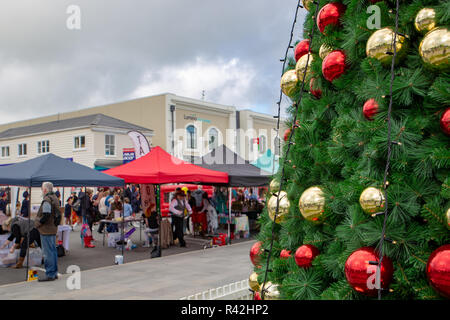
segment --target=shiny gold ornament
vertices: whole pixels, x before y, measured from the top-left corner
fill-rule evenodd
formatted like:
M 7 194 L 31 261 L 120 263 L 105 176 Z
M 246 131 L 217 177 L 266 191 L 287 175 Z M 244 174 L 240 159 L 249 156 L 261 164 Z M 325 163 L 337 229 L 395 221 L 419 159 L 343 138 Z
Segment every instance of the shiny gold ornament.
M 390 66 L 392 62 L 393 53 L 394 52 L 393 41 L 395 33 L 390 27 L 388 27 L 375 31 L 369 38 L 366 45 L 366 53 L 368 57 L 376 58 L 378 60 L 385 66 Z M 396 53 L 397 51 L 396 63 L 402 60 L 406 54 L 408 45 L 407 41 L 405 37 L 397 34 L 396 45 Z M 388 54 L 387 52 L 392 53 L 392 55 Z
M 288 199 L 287 193 L 284 191 L 280 191 L 279 200 L 280 198 L 279 204 L 279 208 L 277 216 L 275 222 L 278 223 L 282 222 L 285 219 L 289 212 L 290 207 L 290 203 Z M 277 196 L 273 195 L 269 200 L 268 204 L 268 208 L 269 216 L 272 221 L 274 221 L 276 211 L 277 207 Z
M 446 70 L 450 69 L 450 32 L 448 28 L 444 27 L 440 27 L 434 29 L 426 34 L 419 46 L 419 52 L 425 64 L 430 67 L 442 70 Z
M 432 30 L 436 25 L 436 13 L 434 9 L 430 8 L 424 8 L 420 10 L 416 16 L 415 21 L 415 26 L 416 30 L 422 33 L 425 33 Z
M 302 0 L 303 7 L 308 11 L 310 11 L 314 2 L 314 0 Z
M 293 97 L 297 88 L 298 82 L 298 80 L 296 70 L 290 70 L 286 72 L 285 72 L 281 79 L 281 87 L 282 91 L 285 95 L 289 97 Z
M 446 219 L 447 223 L 447 227 L 450 231 L 450 208 L 448 208 L 446 213 L 447 221 Z
M 385 206 L 385 200 L 383 192 L 379 189 L 372 187 L 368 187 L 361 193 L 359 201 L 362 208 L 364 212 L 371 214 L 378 213 L 383 211 Z
M 274 284 L 273 283 L 269 281 L 270 282 L 266 282 L 264 286 L 261 288 L 261 292 L 260 293 L 262 298 L 263 294 L 263 290 L 265 291 L 264 294 L 264 300 L 279 300 L 280 294 L 278 287 L 278 285 Z
M 313 57 L 312 54 L 305 54 L 297 61 L 296 68 L 297 79 L 298 79 L 300 83 L 303 79 L 305 70 L 306 68 L 306 76 L 305 80 L 309 78 L 312 74 L 311 69 L 311 65 L 313 61 Z M 308 61 L 308 57 L 309 55 L 309 59 Z
M 319 187 L 315 186 L 311 187 L 304 191 L 300 198 L 299 203 L 299 209 L 301 213 L 305 219 L 311 222 L 317 223 L 321 223 L 323 219 L 323 215 L 325 206 L 325 198 L 322 189 Z
M 252 290 L 256 292 L 260 290 L 260 286 L 258 282 L 258 276 L 256 272 L 254 272 L 250 275 L 249 280 L 249 286 Z
M 325 44 L 322 44 L 319 50 L 319 55 L 322 60 L 325 59 L 326 56 L 333 51 L 333 48 L 330 47 L 324 43 Z
M 275 193 L 279 191 L 280 187 L 280 182 L 276 179 L 274 179 L 270 182 L 269 189 L 271 193 Z

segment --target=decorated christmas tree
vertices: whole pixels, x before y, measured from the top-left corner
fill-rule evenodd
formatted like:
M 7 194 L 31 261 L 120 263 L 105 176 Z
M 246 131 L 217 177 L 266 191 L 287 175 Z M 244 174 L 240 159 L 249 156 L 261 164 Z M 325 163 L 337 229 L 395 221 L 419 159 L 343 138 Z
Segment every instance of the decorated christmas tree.
M 280 169 L 273 177 L 266 210 L 259 220 L 261 231 L 250 255 L 255 266 L 250 282 L 258 298 L 273 299 L 380 299 L 443 299 L 450 297 L 450 147 L 450 2 L 445 0 L 347 0 L 321 1 L 304 0 L 298 10 L 307 10 L 303 31 L 288 57 L 281 83 L 284 98 L 290 101 L 285 142 L 281 150 Z

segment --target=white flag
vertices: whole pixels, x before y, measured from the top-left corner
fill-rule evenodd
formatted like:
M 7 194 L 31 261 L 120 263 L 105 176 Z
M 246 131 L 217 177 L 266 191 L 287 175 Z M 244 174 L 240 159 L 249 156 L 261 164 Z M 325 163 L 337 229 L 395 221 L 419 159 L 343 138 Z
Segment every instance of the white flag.
M 135 148 L 135 153 L 136 159 L 138 159 L 142 156 L 148 153 L 149 153 L 151 148 L 149 143 L 145 136 L 141 133 L 137 131 L 132 131 L 128 132 L 128 134 L 129 138 L 130 137 L 134 144 Z

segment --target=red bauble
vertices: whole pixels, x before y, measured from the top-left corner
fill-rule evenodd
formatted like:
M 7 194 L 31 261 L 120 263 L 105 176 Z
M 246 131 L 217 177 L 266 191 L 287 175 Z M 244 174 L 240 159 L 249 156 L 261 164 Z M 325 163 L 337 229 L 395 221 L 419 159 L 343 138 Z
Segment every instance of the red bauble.
M 255 292 L 254 295 L 254 300 L 262 300 L 261 297 L 260 293 L 259 292 Z
M 291 255 L 291 251 L 284 249 L 283 249 L 280 254 L 280 258 L 283 259 L 288 259 Z
M 315 78 L 311 78 L 310 83 L 310 93 L 318 99 L 320 99 L 322 94 L 322 92 L 320 88 L 316 86 L 316 80 Z
M 378 103 L 373 98 L 366 101 L 363 107 L 363 113 L 366 119 L 371 120 L 373 120 L 374 115 L 378 113 L 379 107 Z
M 353 289 L 358 292 L 368 296 L 376 296 L 378 292 L 376 285 L 376 273 L 378 266 L 369 264 L 369 261 L 379 261 L 379 256 L 373 247 L 363 247 L 353 252 L 347 259 L 345 266 L 345 274 L 348 282 Z M 386 255 L 383 259 L 381 267 L 381 274 L 380 279 L 382 288 L 387 289 L 392 281 L 393 271 L 393 266 L 391 261 Z
M 291 133 L 291 129 L 286 129 L 284 133 L 284 140 L 285 142 L 288 141 L 289 137 Z
M 427 276 L 431 286 L 438 292 L 443 296 L 450 298 L 450 244 L 447 244 L 440 247 L 433 252 L 430 256 L 427 263 L 426 270 Z
M 250 259 L 254 266 L 259 267 L 259 265 L 261 257 L 262 250 L 261 249 L 262 242 L 258 241 L 252 247 L 250 251 Z
M 331 25 L 329 24 L 335 25 L 339 25 L 339 20 L 345 12 L 346 7 L 344 4 L 335 2 L 336 3 L 329 3 L 322 7 L 318 14 L 317 21 L 317 25 L 321 33 L 323 33 L 326 26 Z
M 447 108 L 445 112 L 442 115 L 440 121 L 440 126 L 442 130 L 445 134 L 450 135 L 450 108 Z
M 345 53 L 341 50 L 335 50 L 328 54 L 325 58 L 322 63 L 322 72 L 325 79 L 329 81 L 332 81 L 338 78 L 345 72 L 346 68 L 346 62 L 345 64 L 346 57 Z
M 296 47 L 295 48 L 295 60 L 297 61 L 304 55 L 309 53 L 309 49 L 310 43 L 309 39 L 305 39 L 298 43 Z
M 312 266 L 312 262 L 316 256 L 320 253 L 318 249 L 315 246 L 307 244 L 308 245 L 303 245 L 299 247 L 296 251 L 295 256 L 295 261 L 298 266 L 304 268 L 308 268 Z

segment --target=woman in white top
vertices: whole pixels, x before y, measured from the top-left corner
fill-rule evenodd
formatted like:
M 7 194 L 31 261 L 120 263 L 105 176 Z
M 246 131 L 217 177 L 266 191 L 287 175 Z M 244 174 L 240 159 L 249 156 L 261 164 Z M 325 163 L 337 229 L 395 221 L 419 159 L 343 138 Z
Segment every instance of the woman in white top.
M 215 234 L 217 230 L 218 226 L 218 218 L 216 210 L 212 204 L 208 197 L 208 194 L 205 192 L 203 195 L 202 204 L 203 206 L 201 211 L 199 212 L 204 212 L 206 211 L 208 226 L 208 233 L 213 234 Z

